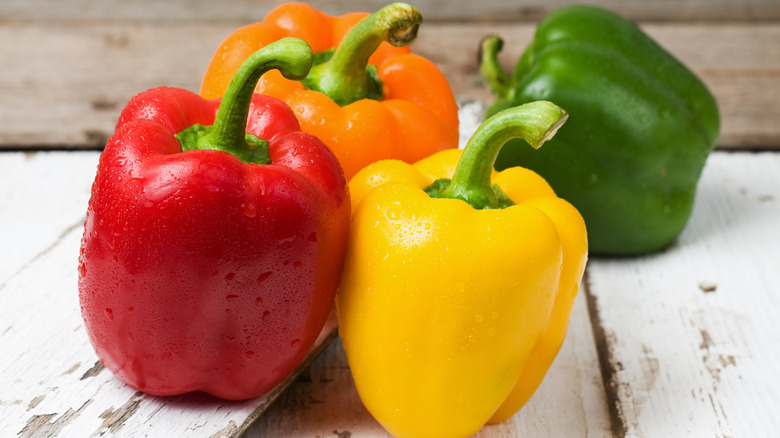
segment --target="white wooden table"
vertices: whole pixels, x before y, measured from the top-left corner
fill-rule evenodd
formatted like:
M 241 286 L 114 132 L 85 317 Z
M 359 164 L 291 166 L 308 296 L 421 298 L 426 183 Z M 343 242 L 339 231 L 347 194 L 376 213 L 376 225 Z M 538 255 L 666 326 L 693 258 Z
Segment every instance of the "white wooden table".
M 0 437 L 373 437 L 388 436 L 359 402 L 338 337 L 332 337 L 333 320 L 307 365 L 269 397 L 242 402 L 227 402 L 197 394 L 166 398 L 147 396 L 125 386 L 99 363 L 86 338 L 78 307 L 76 265 L 86 206 L 100 149 L 125 101 L 134 93 L 161 84 L 195 89 L 215 45 L 243 20 L 235 16 L 252 6 L 240 0 L 231 0 L 218 21 L 202 19 L 208 5 L 170 1 L 167 7 L 188 12 L 183 22 L 149 19 L 159 2 L 121 9 L 130 19 L 116 19 L 106 7 L 90 9 L 80 16 L 68 8 L 51 8 L 34 18 L 30 4 L 58 4 L 39 0 L 28 2 L 10 1 L 0 5 L 0 224 Z M 708 22 L 691 21 L 660 8 L 661 21 L 637 2 L 613 3 L 647 22 L 646 29 L 705 79 L 719 100 L 724 120 L 719 150 L 710 156 L 701 180 L 691 221 L 675 245 L 661 253 L 635 258 L 590 258 L 564 347 L 531 402 L 507 422 L 485 428 L 477 437 L 555 437 L 780 436 L 780 380 L 777 362 L 780 337 L 780 39 L 780 12 L 773 2 L 755 1 L 750 5 L 763 13 L 760 23 L 730 18 L 741 2 L 725 2 L 721 15 L 708 9 Z M 476 80 L 473 43 L 490 29 L 508 39 L 506 61 L 511 64 L 533 34 L 534 21 L 497 23 L 450 20 L 445 12 L 421 31 L 416 50 L 430 56 L 450 78 L 460 102 L 464 136 L 472 128 L 488 96 Z M 494 17 L 503 5 L 497 1 L 484 9 Z M 87 1 L 69 0 L 72 7 L 86 7 Z

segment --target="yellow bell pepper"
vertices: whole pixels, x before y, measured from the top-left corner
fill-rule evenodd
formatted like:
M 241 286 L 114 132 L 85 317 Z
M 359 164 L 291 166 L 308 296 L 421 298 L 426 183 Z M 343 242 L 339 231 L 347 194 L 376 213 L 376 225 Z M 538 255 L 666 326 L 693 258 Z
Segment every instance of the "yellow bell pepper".
M 393 160 L 377 162 L 357 173 L 350 183 L 353 211 L 350 243 L 337 301 L 341 337 L 359 395 L 370 413 L 395 437 L 467 437 L 479 431 L 487 422 L 501 421 L 518 411 L 539 385 L 563 341 L 587 257 L 587 238 L 583 218 L 573 206 L 556 196 L 548 184 L 533 171 L 517 167 L 498 173 L 492 167 L 500 147 L 511 138 L 523 138 L 536 148 L 552 136 L 568 115 L 550 102 L 534 102 L 498 113 L 479 128 L 464 149 L 444 151 L 411 165 Z

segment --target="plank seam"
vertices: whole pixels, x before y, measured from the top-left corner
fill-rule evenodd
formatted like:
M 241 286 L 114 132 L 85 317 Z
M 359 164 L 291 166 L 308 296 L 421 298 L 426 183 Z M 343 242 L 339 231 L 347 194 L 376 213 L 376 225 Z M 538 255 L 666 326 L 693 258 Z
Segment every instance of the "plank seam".
M 625 437 L 627 433 L 626 421 L 622 413 L 618 391 L 617 370 L 615 359 L 599 313 L 597 298 L 591 292 L 591 286 L 587 267 L 583 277 L 583 284 L 591 326 L 606 397 L 612 433 L 614 437 Z

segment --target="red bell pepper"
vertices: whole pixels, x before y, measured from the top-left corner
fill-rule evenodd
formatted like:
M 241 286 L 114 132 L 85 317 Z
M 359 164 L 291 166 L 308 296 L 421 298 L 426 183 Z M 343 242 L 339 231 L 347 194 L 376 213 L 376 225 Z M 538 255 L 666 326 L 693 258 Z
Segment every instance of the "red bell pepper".
M 279 383 L 303 358 L 322 329 L 330 311 L 343 260 L 348 230 L 350 204 L 345 178 L 335 156 L 318 138 L 300 131 L 295 115 L 284 102 L 252 93 L 259 78 L 267 70 L 278 69 L 288 78 L 303 79 L 311 66 L 311 48 L 301 40 L 288 38 L 259 50 L 240 68 L 221 103 L 178 88 L 156 88 L 135 96 L 121 114 L 115 132 L 101 155 L 87 213 L 79 261 L 79 291 L 82 313 L 89 338 L 103 364 L 125 383 L 152 395 L 171 395 L 200 390 L 225 399 L 246 399 L 261 395 Z

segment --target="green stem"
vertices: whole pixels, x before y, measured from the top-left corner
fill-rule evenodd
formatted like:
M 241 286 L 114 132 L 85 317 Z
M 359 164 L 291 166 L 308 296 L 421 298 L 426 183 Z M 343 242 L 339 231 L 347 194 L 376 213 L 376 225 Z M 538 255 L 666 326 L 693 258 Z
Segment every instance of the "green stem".
M 422 17 L 418 9 L 404 3 L 393 3 L 368 16 L 354 26 L 344 38 L 330 59 L 314 66 L 304 83 L 307 88 L 324 93 L 338 104 L 344 106 L 365 98 L 382 99 L 382 83 L 368 64 L 368 59 L 384 40 L 397 47 L 409 45 L 416 37 L 419 26 L 422 22 Z
M 501 50 L 503 46 L 503 40 L 495 35 L 488 35 L 481 41 L 479 54 L 480 66 L 480 72 L 486 86 L 500 99 L 508 99 L 511 87 L 511 80 L 500 64 L 498 58 L 498 54 Z
M 431 197 L 462 199 L 476 209 L 501 208 L 511 204 L 511 200 L 501 193 L 496 186 L 490 184 L 496 158 L 503 145 L 508 141 L 515 138 L 522 138 L 537 150 L 546 141 L 550 139 L 569 116 L 563 109 L 547 101 L 537 101 L 504 110 L 486 120 L 476 131 L 466 145 L 457 166 L 451 181 L 440 180 L 426 190 Z
M 182 150 L 207 149 L 226 151 L 236 156 L 244 162 L 264 164 L 268 163 L 267 143 L 246 131 L 249 108 L 256 85 L 262 75 L 271 69 L 278 69 L 284 77 L 293 80 L 301 80 L 306 77 L 311 67 L 313 55 L 310 46 L 305 41 L 294 38 L 283 38 L 260 49 L 245 60 L 232 79 L 222 99 L 212 126 L 193 125 L 176 135 L 182 145 Z

